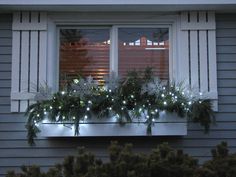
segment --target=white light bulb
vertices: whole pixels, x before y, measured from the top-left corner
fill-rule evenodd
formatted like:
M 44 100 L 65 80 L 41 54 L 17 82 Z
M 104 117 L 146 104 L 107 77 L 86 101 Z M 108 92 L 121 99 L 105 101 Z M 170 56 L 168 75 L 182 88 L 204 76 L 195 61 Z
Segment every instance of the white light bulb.
M 149 118 L 149 115 L 147 115 L 146 118 Z
M 131 95 L 131 98 L 134 98 L 134 95 Z
M 145 105 L 142 106 L 145 107 Z
M 112 92 L 111 88 L 110 90 L 109 88 L 109 92 Z
M 65 116 L 63 116 L 62 118 L 64 121 L 65 117 Z
M 90 108 L 88 107 L 85 109 L 88 111 L 90 111 Z
M 124 110 L 123 106 L 121 109 L 122 110 Z
M 139 108 L 139 112 L 143 111 L 142 110 L 142 108 Z
M 162 103 L 165 105 L 167 105 L 167 102 L 165 101 Z
M 189 101 L 188 104 L 191 105 L 192 103 L 193 102 Z
M 112 100 L 113 101 L 114 101 L 113 97 Z
M 110 96 L 106 95 L 107 98 Z
M 126 101 L 124 99 L 123 104 L 126 104 Z
M 61 106 L 60 106 L 57 108 L 61 109 Z
M 41 115 L 37 114 L 37 118 L 38 117 Z
M 201 91 L 199 94 L 201 97 L 203 95 Z
M 153 117 L 152 121 L 155 122 L 155 119 Z
M 90 104 L 92 104 L 92 101 L 90 100 L 87 102 Z
M 50 110 L 54 109 L 52 107 L 52 106 L 50 106 Z
M 158 109 L 155 109 L 155 112 L 158 112 Z
M 73 80 L 75 84 L 78 84 L 79 82 L 79 80 L 77 79 L 75 79 Z
M 164 97 L 166 96 L 163 94 L 161 94 L 162 99 Z
M 85 115 L 84 118 L 87 119 L 88 117 L 89 116 Z
M 75 120 L 75 116 L 71 117 Z
M 163 87 L 163 91 L 164 90 L 167 88 Z
M 110 108 L 109 106 L 109 110 L 112 110 L 111 106 Z
M 64 95 L 65 93 L 65 91 L 62 91 L 61 94 Z
M 48 114 L 46 113 L 48 112 L 44 111 L 44 115 Z
M 182 91 L 182 95 L 185 95 L 184 91 L 183 93 Z

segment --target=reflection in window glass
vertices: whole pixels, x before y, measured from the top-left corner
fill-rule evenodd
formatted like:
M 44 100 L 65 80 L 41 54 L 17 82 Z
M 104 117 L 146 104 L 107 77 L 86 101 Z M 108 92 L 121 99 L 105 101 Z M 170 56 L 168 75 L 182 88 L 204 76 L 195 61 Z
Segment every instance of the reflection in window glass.
M 60 60 L 59 64 L 60 70 L 60 78 L 59 83 L 61 89 L 65 84 L 66 80 L 70 80 L 78 77 L 78 75 L 85 77 L 92 76 L 96 80 L 100 82 L 100 85 L 103 81 L 103 77 L 109 73 L 109 48 L 110 44 L 109 35 L 109 29 L 60 29 Z
M 155 76 L 159 77 L 162 80 L 168 80 L 169 76 L 169 41 L 168 28 L 119 28 L 118 33 L 119 46 L 118 53 L 119 58 L 118 63 L 119 63 L 118 67 L 118 71 L 119 75 L 124 76 L 129 71 L 134 69 L 138 70 L 142 70 L 147 67 L 152 67 L 154 72 Z

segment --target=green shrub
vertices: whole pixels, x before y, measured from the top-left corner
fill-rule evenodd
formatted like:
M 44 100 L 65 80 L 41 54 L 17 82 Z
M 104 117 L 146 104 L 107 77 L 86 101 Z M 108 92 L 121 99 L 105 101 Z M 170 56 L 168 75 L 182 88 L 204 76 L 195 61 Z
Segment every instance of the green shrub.
M 104 164 L 100 159 L 96 159 L 94 155 L 88 152 L 83 148 L 79 148 L 77 155 L 66 157 L 62 163 L 58 164 L 51 168 L 46 172 L 41 172 L 39 167 L 33 166 L 28 167 L 24 166 L 21 168 L 22 172 L 20 173 L 15 173 L 14 171 L 8 172 L 7 177 L 236 177 L 236 154 L 229 155 L 226 143 L 222 143 L 212 150 L 213 159 L 206 162 L 200 167 L 196 159 L 186 154 L 184 154 L 182 150 L 173 150 L 166 142 L 160 145 L 149 154 L 138 154 L 133 152 L 131 143 L 123 146 L 120 145 L 116 142 L 112 142 L 109 148 L 110 161 Z

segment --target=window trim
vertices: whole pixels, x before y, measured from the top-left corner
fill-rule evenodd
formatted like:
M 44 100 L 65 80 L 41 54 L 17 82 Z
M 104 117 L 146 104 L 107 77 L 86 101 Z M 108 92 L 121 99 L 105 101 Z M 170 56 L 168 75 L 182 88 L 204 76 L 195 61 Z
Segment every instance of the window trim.
M 99 14 L 98 16 L 94 14 L 90 17 L 85 18 L 85 16 L 81 17 L 78 21 L 77 15 L 73 15 L 73 13 L 70 13 L 62 17 L 59 13 L 53 13 L 49 14 L 48 23 L 48 55 L 47 72 L 47 76 L 48 86 L 52 88 L 53 91 L 59 91 L 59 43 L 60 39 L 59 30 L 64 28 L 95 27 L 99 27 L 103 28 L 110 27 L 110 41 L 111 39 L 110 51 L 115 51 L 110 53 L 110 71 L 118 71 L 118 28 L 125 27 L 140 27 L 146 28 L 150 27 L 155 28 L 169 28 L 169 44 L 170 42 L 169 51 L 169 80 L 170 82 L 178 80 L 178 68 L 177 39 L 178 34 L 177 28 L 179 20 L 178 19 L 178 15 L 164 15 L 156 14 L 151 18 L 149 19 L 150 13 L 144 13 L 142 18 L 136 17 L 140 19 L 128 19 L 131 17 L 127 17 L 127 19 L 117 19 L 110 21 L 110 19 L 108 20 L 103 16 L 99 20 Z M 116 16 L 114 13 L 114 19 Z

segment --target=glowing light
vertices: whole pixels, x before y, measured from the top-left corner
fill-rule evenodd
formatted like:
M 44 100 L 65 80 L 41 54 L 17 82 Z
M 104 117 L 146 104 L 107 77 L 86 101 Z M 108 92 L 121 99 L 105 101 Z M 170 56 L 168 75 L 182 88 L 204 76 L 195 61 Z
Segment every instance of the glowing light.
M 74 119 L 72 120 L 75 120 L 75 116 L 71 117 Z
M 124 107 L 122 107 L 121 110 L 124 110 Z
M 167 88 L 163 87 L 163 91 L 164 90 Z
M 134 98 L 134 95 L 131 95 L 131 98 Z
M 85 109 L 88 111 L 90 111 L 90 108 L 88 107 Z
M 167 105 L 167 102 L 165 101 L 162 103 L 165 105 Z
M 90 104 L 92 104 L 92 101 L 90 100 L 87 102 Z
M 57 108 L 61 109 L 61 106 L 60 106 Z
M 124 99 L 123 104 L 126 104 L 126 101 Z
M 50 110 L 54 109 L 52 107 L 52 106 L 50 106 Z
M 86 115 L 85 114 L 84 119 L 87 119 L 89 117 Z
M 164 97 L 166 96 L 163 94 L 161 94 L 162 99 Z
M 111 106 L 110 108 L 109 106 L 109 110 L 112 110 Z
M 155 112 L 158 112 L 158 109 L 155 109 Z
M 48 112 L 44 111 L 44 115 L 48 114 L 46 113 Z
M 202 96 L 203 94 L 204 93 L 200 92 L 199 95 Z
M 189 101 L 188 104 L 191 105 L 192 103 L 193 102 Z
M 76 85 L 77 83 L 78 85 L 79 81 L 78 79 L 74 79 L 73 81 Z
M 109 90 L 110 94 L 112 91 L 110 88 Z
M 110 97 L 108 96 L 110 95 L 106 95 L 106 98 Z
M 147 114 L 146 118 L 150 118 L 149 114 L 148 116 Z
M 113 97 L 112 100 L 113 101 L 114 101 Z
M 38 115 L 37 113 L 37 117 L 40 117 L 39 113 Z
M 139 108 L 139 112 L 143 111 L 142 110 L 142 108 Z
M 155 122 L 155 119 L 153 117 L 152 121 Z
M 62 91 L 61 94 L 64 95 L 65 93 L 65 91 Z

